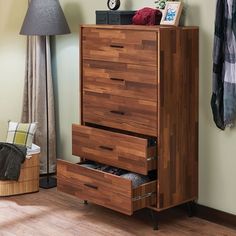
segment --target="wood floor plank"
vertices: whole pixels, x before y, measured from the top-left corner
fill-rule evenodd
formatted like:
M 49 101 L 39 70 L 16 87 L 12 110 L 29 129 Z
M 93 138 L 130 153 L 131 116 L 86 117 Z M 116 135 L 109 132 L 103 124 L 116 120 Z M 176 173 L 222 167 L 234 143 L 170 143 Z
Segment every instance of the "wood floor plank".
M 56 191 L 56 189 L 44 190 L 41 189 L 38 193 L 9 197 L 0 198 L 0 236 L 78 236 L 232 236 L 236 235 L 236 231 L 232 229 L 225 227 L 197 218 L 188 218 L 185 212 L 175 209 L 160 213 L 160 231 L 152 231 L 152 224 L 146 210 L 139 211 L 132 217 L 124 215 L 102 207 L 91 204 L 85 205 L 79 199 Z

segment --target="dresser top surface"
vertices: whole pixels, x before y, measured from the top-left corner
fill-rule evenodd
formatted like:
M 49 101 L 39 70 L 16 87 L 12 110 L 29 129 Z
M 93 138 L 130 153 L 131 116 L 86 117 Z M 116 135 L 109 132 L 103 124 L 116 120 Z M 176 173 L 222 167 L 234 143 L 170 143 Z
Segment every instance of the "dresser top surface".
M 83 24 L 82 23 L 81 28 L 87 27 L 101 29 L 121 29 L 134 30 L 151 31 L 158 31 L 162 29 L 178 29 L 182 30 L 197 29 L 198 31 L 199 27 L 195 26 L 186 26 L 182 27 L 170 26 L 158 25 L 154 26 L 138 25 L 108 25 L 100 24 L 102 25 L 90 24 Z

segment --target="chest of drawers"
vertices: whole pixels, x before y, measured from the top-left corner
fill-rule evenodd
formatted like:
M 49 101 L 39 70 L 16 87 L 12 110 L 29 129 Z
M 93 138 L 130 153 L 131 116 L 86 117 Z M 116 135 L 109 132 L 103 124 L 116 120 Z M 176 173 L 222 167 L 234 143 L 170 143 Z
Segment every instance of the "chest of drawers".
M 111 173 L 107 173 L 102 170 L 89 168 L 79 163 L 70 163 L 62 160 L 58 160 L 58 190 L 74 195 L 78 197 L 129 215 L 139 209 L 147 207 L 160 211 L 187 202 L 195 200 L 198 194 L 198 27 L 158 27 L 95 25 L 82 25 L 81 30 L 81 58 L 80 62 L 81 74 L 81 124 L 72 124 L 72 150 L 73 154 L 80 157 L 82 162 L 89 160 L 146 176 L 153 175 L 150 181 L 134 187 L 132 181 Z

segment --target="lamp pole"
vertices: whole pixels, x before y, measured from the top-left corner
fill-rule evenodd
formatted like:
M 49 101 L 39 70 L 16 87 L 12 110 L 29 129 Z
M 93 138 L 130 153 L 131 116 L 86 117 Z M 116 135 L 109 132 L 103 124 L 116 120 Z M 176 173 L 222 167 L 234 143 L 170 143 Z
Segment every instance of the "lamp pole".
M 46 189 L 52 188 L 57 186 L 57 179 L 50 176 L 49 162 L 50 158 L 50 140 L 49 117 L 49 108 L 48 101 L 49 103 L 48 94 L 48 78 L 47 73 L 48 69 L 47 64 L 47 41 L 49 41 L 49 36 L 44 36 L 45 46 L 45 88 L 46 92 L 45 97 L 46 102 L 45 106 L 46 110 L 46 137 L 46 157 L 47 161 L 46 166 L 47 169 L 46 178 L 41 178 L 39 184 L 40 187 Z

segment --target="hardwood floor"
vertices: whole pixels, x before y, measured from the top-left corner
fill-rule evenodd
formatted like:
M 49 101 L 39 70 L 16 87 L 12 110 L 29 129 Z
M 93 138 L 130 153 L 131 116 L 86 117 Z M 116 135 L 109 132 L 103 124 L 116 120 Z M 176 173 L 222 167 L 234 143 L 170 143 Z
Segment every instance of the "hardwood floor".
M 0 198 L 0 236 L 29 236 L 33 235 L 38 236 L 93 236 L 130 236 L 134 235 L 141 236 L 193 236 L 197 235 L 218 236 L 225 236 L 236 235 L 236 230 L 231 229 L 196 218 L 188 218 L 183 211 L 174 209 L 160 214 L 160 231 L 153 231 L 151 221 L 146 211 L 141 211 L 130 217 L 92 204 L 84 205 L 81 201 L 74 197 L 64 194 L 58 192 L 54 189 L 46 190 L 40 189 L 40 192 L 32 194 L 10 197 Z

